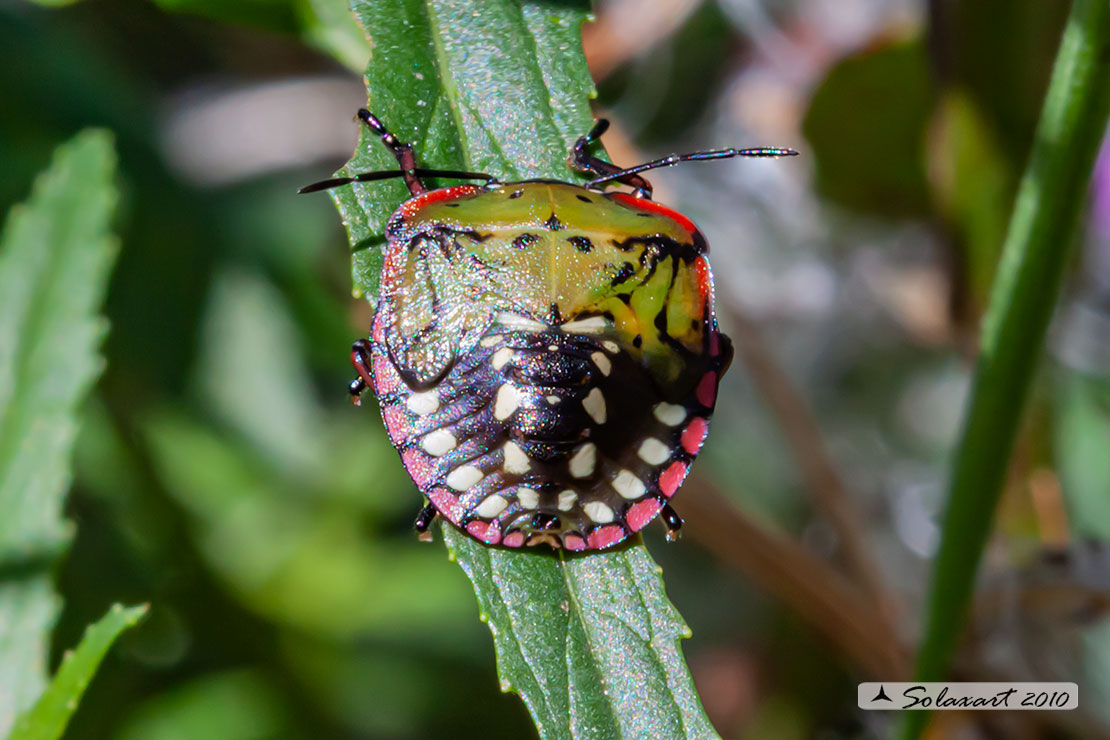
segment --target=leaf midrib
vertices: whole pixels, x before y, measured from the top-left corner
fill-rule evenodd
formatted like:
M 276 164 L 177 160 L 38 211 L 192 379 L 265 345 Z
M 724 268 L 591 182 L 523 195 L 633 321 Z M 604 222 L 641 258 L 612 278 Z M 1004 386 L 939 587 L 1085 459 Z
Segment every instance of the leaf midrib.
M 634 586 L 634 590 L 641 609 L 646 618 L 649 636 L 647 641 L 652 651 L 658 653 L 655 647 L 656 633 L 651 618 L 651 611 L 645 600 L 625 551 L 619 558 L 621 566 Z M 567 590 L 568 595 L 575 603 L 573 614 L 577 619 L 584 609 L 569 573 L 565 554 L 560 552 L 559 565 Z M 587 646 L 596 666 L 600 666 L 601 662 L 598 657 L 604 651 L 591 636 L 592 631 L 583 623 L 583 632 L 586 636 Z M 668 688 L 667 694 L 670 699 L 672 714 L 676 714 L 683 731 L 683 737 L 687 736 L 687 729 L 682 710 L 674 700 L 674 695 L 670 690 L 670 683 L 664 669 L 664 681 Z M 599 616 L 608 619 L 613 619 L 634 634 L 639 635 L 639 631 L 631 624 L 616 614 L 610 613 Z M 618 714 L 611 703 L 607 703 L 607 708 L 623 738 L 624 729 Z M 603 685 L 603 691 L 606 696 L 610 696 L 605 670 L 595 671 Z
M 452 119 L 459 137 L 459 143 L 465 167 L 472 167 L 473 163 L 467 133 L 459 112 L 457 85 L 451 72 L 451 68 L 440 31 L 440 24 L 430 2 L 423 2 L 423 7 L 432 39 L 434 56 L 443 94 L 443 98 L 447 99 Z
M 513 610 L 506 606 L 505 612 L 512 627 L 511 631 L 512 639 L 522 660 L 527 666 L 542 697 L 543 707 L 545 711 L 545 716 L 552 720 L 558 716 L 550 705 L 548 692 L 545 684 L 540 678 L 540 673 L 525 648 L 518 635 L 519 620 L 515 617 Z M 512 603 L 511 595 L 505 591 L 501 580 L 495 576 L 495 566 L 493 557 L 487 554 L 492 579 L 502 600 L 505 605 Z M 525 700 L 524 694 L 520 697 Z

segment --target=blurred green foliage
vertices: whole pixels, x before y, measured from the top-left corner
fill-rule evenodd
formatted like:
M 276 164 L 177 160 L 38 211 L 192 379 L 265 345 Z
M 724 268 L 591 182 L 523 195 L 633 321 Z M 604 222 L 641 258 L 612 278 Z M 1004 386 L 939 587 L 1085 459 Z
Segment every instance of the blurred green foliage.
M 17 719 L 7 740 L 56 740 L 62 736 L 87 687 L 108 650 L 122 632 L 136 625 L 147 612 L 147 606 L 125 608 L 116 603 L 102 619 L 89 627 L 79 645 L 72 651 L 67 651 L 55 675 L 33 706 Z
M 135 620 L 115 610 L 105 625 L 94 628 L 73 659 L 64 663 L 52 684 L 47 688 L 48 637 L 57 619 L 59 603 L 50 573 L 70 541 L 72 530 L 61 514 L 71 479 L 71 463 L 79 406 L 103 366 L 98 350 L 106 328 L 99 310 L 118 248 L 108 229 L 116 202 L 115 157 L 110 136 L 104 131 L 84 131 L 56 150 L 51 167 L 37 178 L 30 200 L 11 209 L 0 238 L 0 735 L 14 727 L 15 738 L 53 738 L 60 735 L 97 663 L 118 632 Z

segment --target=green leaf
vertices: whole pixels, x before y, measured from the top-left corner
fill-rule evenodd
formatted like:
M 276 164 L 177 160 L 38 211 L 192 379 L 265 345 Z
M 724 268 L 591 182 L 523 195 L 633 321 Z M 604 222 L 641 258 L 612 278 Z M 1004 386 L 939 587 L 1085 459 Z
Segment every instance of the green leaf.
M 62 735 L 86 688 L 108 650 L 122 632 L 138 623 L 149 609 L 145 605 L 126 608 L 116 603 L 104 617 L 89 627 L 76 650 L 66 654 L 56 675 L 46 690 L 31 709 L 19 718 L 7 740 L 54 740 Z
M 323 51 L 329 53 L 353 72 L 360 73 L 365 69 L 369 53 L 366 36 L 349 11 L 345 0 L 298 0 L 299 12 L 302 27 L 301 36 L 309 43 Z
M 472 581 L 478 600 L 482 620 L 488 623 L 494 639 L 503 691 L 515 691 L 523 698 L 543 739 L 602 740 L 612 738 L 717 738 L 699 703 L 679 647 L 679 640 L 691 633 L 664 593 L 660 570 L 641 543 L 613 551 L 583 555 L 545 552 L 525 553 L 487 547 L 447 525 L 442 528 L 451 553 Z
M 947 664 L 960 639 L 979 561 L 987 540 L 1035 369 L 1074 242 L 1073 236 L 1096 155 L 1106 131 L 1110 105 L 1110 4 L 1104 0 L 1075 0 L 1060 46 L 1031 155 L 1016 199 L 986 318 L 965 422 L 954 462 L 940 548 L 935 562 L 924 639 L 918 658 L 916 678 L 921 681 L 942 681 Z M 918 737 L 928 713 L 912 712 L 905 720 L 905 737 Z
M 817 189 L 825 198 L 860 212 L 888 217 L 923 217 L 930 214 L 925 173 L 925 133 L 935 98 L 924 44 L 916 40 L 867 49 L 834 65 L 813 96 L 802 127 L 816 158 Z M 898 100 L 898 105 L 875 106 L 876 100 Z
M 15 716 L 37 698 L 46 680 L 47 641 L 58 611 L 58 601 L 51 589 L 50 569 L 70 540 L 70 528 L 62 518 L 63 497 L 71 481 L 70 457 L 77 426 L 76 409 L 104 365 L 97 351 L 107 323 L 97 314 L 117 249 L 107 227 L 117 197 L 113 182 L 116 161 L 109 133 L 88 130 L 58 149 L 50 169 L 37 180 L 30 201 L 12 209 L 0 240 L 0 736 L 10 728 Z
M 372 41 L 373 51 L 366 75 L 369 106 L 400 138 L 413 142 L 418 160 L 430 167 L 471 169 L 509 180 L 535 177 L 576 178 L 564 161 L 572 143 L 593 125 L 587 99 L 595 92 L 581 51 L 580 28 L 587 15 L 586 2 L 549 4 L 516 0 L 372 2 L 353 0 L 353 11 Z M 353 264 L 355 290 L 371 298 L 376 297 L 385 220 L 408 195 L 402 183 L 395 181 L 335 189 L 334 198 L 346 225 L 354 253 Z M 396 162 L 375 137 L 363 131 L 358 149 L 345 170 L 353 172 L 396 168 Z
M 453 554 L 472 581 L 480 605 L 493 633 L 504 687 L 521 694 L 543 738 L 717 738 L 702 710 L 677 644 L 689 630 L 666 599 L 658 569 L 639 540 L 617 551 L 580 556 L 487 548 L 447 525 L 443 532 Z M 401 139 L 412 141 L 418 160 L 426 166 L 486 172 L 504 180 L 546 177 L 574 181 L 579 178 L 565 166 L 570 146 L 594 123 L 587 101 L 594 91 L 581 49 L 580 30 L 589 10 L 586 2 L 541 3 L 516 0 L 434 0 L 385 3 L 355 0 L 351 7 L 374 44 L 367 75 L 369 106 Z M 350 236 L 356 292 L 373 299 L 377 293 L 386 219 L 409 196 L 401 182 L 389 181 L 336 189 L 333 194 Z M 396 168 L 396 163 L 379 141 L 365 131 L 347 173 Z

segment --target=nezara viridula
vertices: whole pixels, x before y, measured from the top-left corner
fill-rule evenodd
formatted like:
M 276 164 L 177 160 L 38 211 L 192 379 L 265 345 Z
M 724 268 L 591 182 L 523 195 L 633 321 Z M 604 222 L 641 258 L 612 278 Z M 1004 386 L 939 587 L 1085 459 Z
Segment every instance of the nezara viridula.
M 486 174 L 417 168 L 411 146 L 400 141 L 371 113 L 360 109 L 358 116 L 396 156 L 401 169 L 331 179 L 303 188 L 303 192 L 401 176 L 413 195 L 389 218 L 379 297 L 369 339 L 355 342 L 351 358 L 359 377 L 350 386 L 355 401 L 368 386 L 377 394 L 387 432 L 411 478 L 428 501 L 415 522 L 423 535 L 437 513 L 485 544 L 513 547 L 542 544 L 578 551 L 612 548 L 661 514 L 672 538 L 682 521 L 669 505 L 705 440 L 720 381 L 732 358 L 731 342 L 717 328 L 707 240 L 687 217 L 651 200 L 651 185 L 637 173 L 683 161 L 744 156 L 782 156 L 796 153 L 779 148 L 729 149 L 673 156 L 624 170 L 589 154 L 589 145 L 608 128 L 604 119 L 574 144 L 568 162 L 594 178 L 582 184 L 543 180 L 501 183 Z M 428 189 L 421 178 L 483 179 L 485 183 Z M 614 182 L 631 186 L 632 192 L 604 192 Z

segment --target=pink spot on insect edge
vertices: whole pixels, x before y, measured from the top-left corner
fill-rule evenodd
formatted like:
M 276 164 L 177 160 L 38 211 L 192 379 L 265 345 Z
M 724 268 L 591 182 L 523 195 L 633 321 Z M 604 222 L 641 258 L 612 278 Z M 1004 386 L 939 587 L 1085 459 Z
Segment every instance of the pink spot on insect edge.
M 382 296 L 388 296 L 392 294 L 391 286 L 402 279 L 408 257 L 407 242 L 392 241 L 387 244 L 381 271 Z M 382 327 L 382 337 L 392 321 L 392 311 L 388 310 L 389 302 L 384 303 L 386 310 L 380 310 L 375 319 L 375 324 Z
M 524 542 L 524 534 L 518 530 L 505 536 L 501 543 L 507 547 L 520 547 Z
M 383 406 L 382 411 L 383 420 L 390 437 L 394 444 L 401 444 L 405 439 L 410 426 L 403 408 L 400 404 L 393 404 L 388 406 Z
M 572 534 L 568 534 L 563 537 L 563 544 L 566 549 L 572 551 L 581 551 L 586 549 L 587 543 L 582 537 Z
M 659 476 L 659 486 L 664 495 L 669 497 L 673 496 L 685 478 L 687 473 L 687 464 L 680 462 L 674 462 Z
M 458 523 L 462 515 L 463 508 L 457 497 L 445 489 L 439 488 L 429 493 L 428 497 L 431 502 L 440 513 L 453 523 Z
M 692 455 L 696 455 L 700 449 L 707 435 L 708 429 L 708 424 L 705 418 L 699 417 L 695 417 L 690 422 L 688 426 L 683 432 L 681 438 L 681 442 L 685 450 Z
M 402 460 L 404 467 L 416 484 L 418 488 L 423 488 L 430 478 L 432 471 L 431 465 L 429 459 L 424 454 L 413 449 L 408 449 L 402 455 Z
M 379 315 L 373 322 L 371 336 L 374 343 L 384 343 L 385 339 L 385 323 Z
M 500 526 L 495 522 L 486 522 L 478 520 L 479 521 L 473 521 L 466 525 L 467 532 L 476 538 L 488 544 L 497 544 L 501 538 Z
M 590 548 L 597 549 L 604 549 L 610 547 L 623 539 L 625 535 L 624 529 L 621 525 L 608 525 L 594 529 L 588 537 L 588 542 Z
M 377 395 L 384 395 L 394 392 L 401 384 L 401 378 L 395 367 L 391 363 L 383 359 L 379 361 L 376 357 L 373 366 L 373 387 Z
M 661 502 L 656 499 L 648 499 L 639 502 L 630 507 L 626 515 L 626 519 L 629 527 L 634 532 L 642 529 L 657 516 L 662 507 Z
M 717 384 L 718 382 L 717 373 L 711 371 L 704 375 L 698 385 L 696 391 L 697 400 L 705 407 L 711 409 L 713 408 L 717 391 Z

